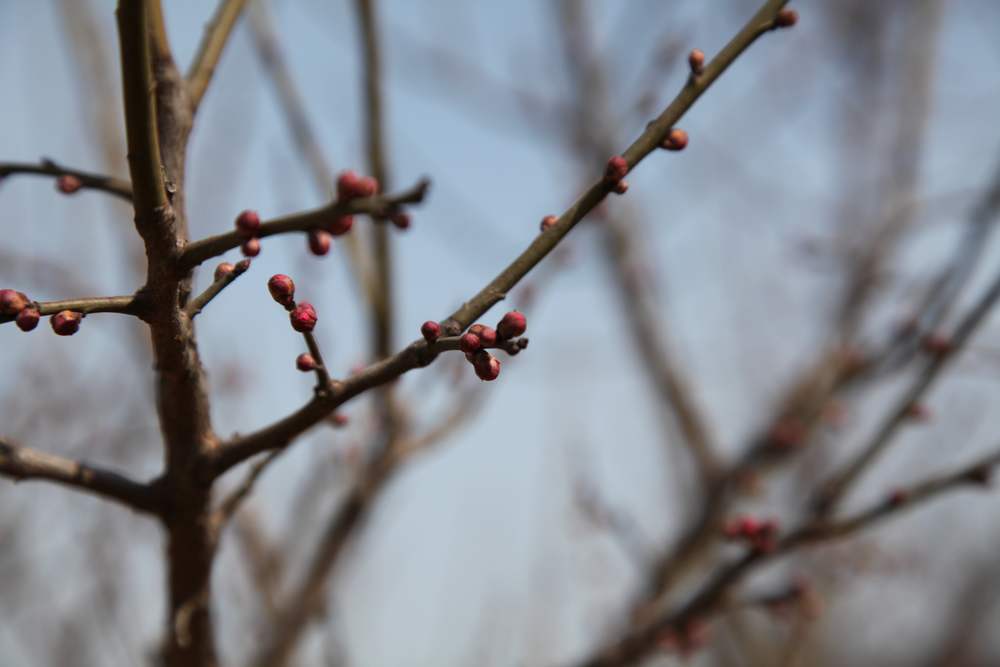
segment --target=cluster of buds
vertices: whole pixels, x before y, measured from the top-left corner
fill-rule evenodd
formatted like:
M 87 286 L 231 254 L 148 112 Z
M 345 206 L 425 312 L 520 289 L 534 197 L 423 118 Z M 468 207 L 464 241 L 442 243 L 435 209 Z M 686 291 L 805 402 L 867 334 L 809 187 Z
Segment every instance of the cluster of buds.
M 378 181 L 371 177 L 357 175 L 353 170 L 348 170 L 341 173 L 338 177 L 336 184 L 337 196 L 339 201 L 348 201 L 354 199 L 371 197 L 378 193 L 379 186 Z
M 759 520 L 750 516 L 741 516 L 733 519 L 726 523 L 723 530 L 725 536 L 728 540 L 745 542 L 756 551 L 763 553 L 771 553 L 776 547 L 779 527 L 777 522 L 772 519 Z
M 11 289 L 1 289 L 0 294 L 0 315 L 14 317 L 18 328 L 25 332 L 33 330 L 37 325 L 40 318 L 40 314 L 37 304 L 31 302 L 25 294 Z
M 518 311 L 510 311 L 503 316 L 495 328 L 479 323 L 472 325 L 459 339 L 459 347 L 473 367 L 477 376 L 484 381 L 496 380 L 500 372 L 500 361 L 488 352 L 488 348 L 494 348 L 520 336 L 526 331 L 526 317 Z M 428 321 L 421 326 L 421 334 L 428 343 L 434 343 L 441 336 L 442 330 L 440 323 Z M 526 345 L 514 345 L 518 350 Z M 517 342 L 526 344 L 526 340 Z
M 259 254 L 261 248 L 259 238 L 259 234 L 261 222 L 260 218 L 257 212 L 252 210 L 244 210 L 237 217 L 235 221 L 236 230 L 240 237 L 245 239 L 241 246 L 241 250 L 246 257 L 254 257 Z
M 56 181 L 56 187 L 58 191 L 64 194 L 74 194 L 82 188 L 82 181 L 77 177 L 69 174 L 65 174 L 58 177 Z
M 624 157 L 616 155 L 608 159 L 605 170 L 603 179 L 607 187 L 617 194 L 621 195 L 626 193 L 628 189 L 628 184 L 624 179 L 629 170 L 628 164 Z
M 39 305 L 35 302 L 30 300 L 24 293 L 9 289 L 1 289 L 0 294 L 0 316 L 13 317 L 18 328 L 26 332 L 34 330 L 37 326 L 41 317 Z M 65 336 L 71 335 L 77 332 L 84 314 L 64 309 L 51 317 L 50 322 L 55 333 Z
M 308 302 L 296 303 L 294 298 L 295 292 L 295 286 L 293 281 L 289 276 L 282 274 L 275 274 L 268 280 L 268 289 L 271 297 L 288 311 L 292 328 L 302 333 L 307 333 L 313 331 L 318 318 L 314 307 Z

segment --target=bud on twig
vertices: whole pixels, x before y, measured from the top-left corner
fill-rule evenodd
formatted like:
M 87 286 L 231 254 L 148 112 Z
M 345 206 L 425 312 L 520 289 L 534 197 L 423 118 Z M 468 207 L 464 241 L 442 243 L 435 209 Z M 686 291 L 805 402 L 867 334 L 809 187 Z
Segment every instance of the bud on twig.
M 553 215 L 547 215 L 541 220 L 540 227 L 540 231 L 544 232 L 554 226 L 558 221 L 557 216 Z
M 700 49 L 694 48 L 689 54 L 688 59 L 688 63 L 692 74 L 696 76 L 703 72 L 705 60 L 705 55 Z
M 267 286 L 270 294 L 276 302 L 289 309 L 294 303 L 295 287 L 294 282 L 289 276 L 282 274 L 275 274 L 268 281 Z
M 439 338 L 441 331 L 440 325 L 434 321 L 426 321 L 421 327 L 421 334 L 428 343 L 433 343 Z
M 318 318 L 314 308 L 309 302 L 303 302 L 295 306 L 295 307 L 290 313 L 290 321 L 292 326 L 295 330 L 303 333 L 310 332 L 314 329 Z
M 324 256 L 329 252 L 331 245 L 331 235 L 327 231 L 316 229 L 308 231 L 308 245 L 311 252 L 317 256 Z
M 216 268 L 214 274 L 214 280 L 216 281 L 220 280 L 234 272 L 234 265 L 228 262 L 221 262 Z
M 514 338 L 523 334 L 526 330 L 526 319 L 524 315 L 518 311 L 510 311 L 503 316 L 496 328 L 497 334 L 502 338 L 507 339 Z
M 25 294 L 12 289 L 2 289 L 0 292 L 0 315 L 13 316 L 17 315 L 20 311 L 28 305 L 29 300 Z
M 774 23 L 774 28 L 786 28 L 794 26 L 798 20 L 798 14 L 796 10 L 788 8 L 786 8 L 779 11 L 775 18 Z
M 312 355 L 307 353 L 301 353 L 296 359 L 296 365 L 297 369 L 303 372 L 309 372 L 315 370 L 317 367 L 317 363 Z
M 688 145 L 688 136 L 687 132 L 679 128 L 672 128 L 665 139 L 661 144 L 661 148 L 671 151 L 681 151 Z
M 241 250 L 244 255 L 248 257 L 255 257 L 260 254 L 261 246 L 260 241 L 256 238 L 252 238 L 245 241 L 241 246 Z
M 69 336 L 75 334 L 79 329 L 83 314 L 73 311 L 65 310 L 57 313 L 50 318 L 50 322 L 53 330 L 57 335 L 64 336 Z
M 339 236 L 345 234 L 351 230 L 354 220 L 352 215 L 344 215 L 337 218 L 327 226 L 327 231 L 334 236 Z
M 255 237 L 259 230 L 261 223 L 260 218 L 257 212 L 253 210 L 244 210 L 237 217 L 235 223 L 236 228 L 239 235 L 245 238 L 250 238 Z
M 27 306 L 20 311 L 17 316 L 15 322 L 19 329 L 26 332 L 30 331 L 36 328 L 40 318 L 40 314 L 38 310 L 31 306 Z
M 57 179 L 56 184 L 58 191 L 64 194 L 72 194 L 78 191 L 82 188 L 82 183 L 78 177 L 68 174 L 64 174 Z

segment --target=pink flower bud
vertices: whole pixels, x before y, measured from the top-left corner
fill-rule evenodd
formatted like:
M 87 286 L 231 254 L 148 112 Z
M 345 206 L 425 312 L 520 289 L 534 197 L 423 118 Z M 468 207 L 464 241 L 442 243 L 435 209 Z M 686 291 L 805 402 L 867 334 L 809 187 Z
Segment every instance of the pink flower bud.
M 774 20 L 774 26 L 777 28 L 785 28 L 794 26 L 798 20 L 798 14 L 796 10 L 787 8 L 779 11 Z
M 355 190 L 358 197 L 362 197 L 364 198 L 373 196 L 378 192 L 379 186 L 378 181 L 372 177 L 366 176 L 358 179 Z
M 327 226 L 327 231 L 334 236 L 339 236 L 345 234 L 351 230 L 354 220 L 352 215 L 344 215 L 337 218 Z
M 57 313 L 50 318 L 50 322 L 53 330 L 57 335 L 64 336 L 69 336 L 75 334 L 79 329 L 83 314 L 68 310 L 64 310 Z
M 318 318 L 314 308 L 309 302 L 301 302 L 290 313 L 290 319 L 293 329 L 300 332 L 311 332 L 314 328 Z
M 481 345 L 479 337 L 473 333 L 466 333 L 460 338 L 459 345 L 462 351 L 468 354 L 474 353 L 480 349 Z
M 234 265 L 230 263 L 226 262 L 221 262 L 216 268 L 214 274 L 214 280 L 218 281 L 231 274 L 234 270 Z
M 11 289 L 2 289 L 0 292 L 0 315 L 11 316 L 17 315 L 24 307 L 28 305 L 29 300 L 25 294 Z
M 356 190 L 359 177 L 353 170 L 346 170 L 339 175 L 336 182 L 337 196 L 339 200 L 348 200 L 356 197 Z
M 616 155 L 608 160 L 604 176 L 605 182 L 609 185 L 614 185 L 623 179 L 627 174 L 629 169 L 626 161 L 622 156 Z
M 56 183 L 58 191 L 64 194 L 72 194 L 78 191 L 82 188 L 82 183 L 78 177 L 66 174 L 61 176 L 57 179 Z
M 524 315 L 518 311 L 510 311 L 503 316 L 496 328 L 498 335 L 502 338 L 507 339 L 514 338 L 523 334 L 526 330 L 526 319 Z
M 258 233 L 261 223 L 260 218 L 257 212 L 253 210 L 244 210 L 237 217 L 235 223 L 236 228 L 239 235 L 246 238 L 252 238 Z
M 614 185 L 613 190 L 614 194 L 623 195 L 628 191 L 629 186 L 626 180 L 621 180 Z
M 426 321 L 421 327 L 421 333 L 422 335 L 428 343 L 433 343 L 439 338 L 441 331 L 440 325 L 434 321 Z
M 38 310 L 31 306 L 27 306 L 20 311 L 16 318 L 16 325 L 23 331 L 27 332 L 36 328 L 40 318 L 40 314 Z
M 480 351 L 475 357 L 472 363 L 477 377 L 484 381 L 493 381 L 499 376 L 500 370 L 500 361 L 485 351 Z
M 329 252 L 331 245 L 331 234 L 323 230 L 315 229 L 309 231 L 308 238 L 308 245 L 311 252 L 317 256 L 324 256 Z
M 400 230 L 407 230 L 411 225 L 411 217 L 407 212 L 399 211 L 392 214 L 390 217 L 391 222 Z
M 308 372 L 315 370 L 318 365 L 316 361 L 312 355 L 307 353 L 301 353 L 296 359 L 296 366 L 299 371 Z
M 671 151 L 681 151 L 688 145 L 688 135 L 685 130 L 678 128 L 672 128 L 665 139 L 661 144 L 661 148 Z
M 554 226 L 558 221 L 557 216 L 553 215 L 547 215 L 541 220 L 540 227 L 540 231 L 544 232 Z
M 347 425 L 349 421 L 348 417 L 342 413 L 334 413 L 329 419 L 331 423 L 335 426 L 339 427 L 343 427 Z
M 294 304 L 295 286 L 293 281 L 289 276 L 282 274 L 275 274 L 269 280 L 267 284 L 269 292 L 274 300 L 278 303 L 286 307 L 290 307 Z
M 697 75 L 703 72 L 705 60 L 705 54 L 699 49 L 695 48 L 689 53 L 688 62 L 692 74 Z
M 260 241 L 256 238 L 252 238 L 245 241 L 241 246 L 241 250 L 244 255 L 248 257 L 255 257 L 260 254 L 261 248 Z
M 492 328 L 484 326 L 476 335 L 479 337 L 481 345 L 487 347 L 491 347 L 495 345 L 497 341 L 497 332 Z

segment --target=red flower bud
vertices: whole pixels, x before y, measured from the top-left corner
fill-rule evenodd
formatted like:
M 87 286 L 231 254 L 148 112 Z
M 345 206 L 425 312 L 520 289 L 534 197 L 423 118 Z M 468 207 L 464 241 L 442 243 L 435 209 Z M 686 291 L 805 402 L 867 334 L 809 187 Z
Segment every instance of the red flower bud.
M 359 177 L 354 171 L 348 170 L 341 173 L 337 181 L 337 191 L 338 199 L 343 200 L 347 200 L 358 198 L 370 197 L 377 193 L 378 189 L 378 183 L 374 178 L 368 177 Z
M 514 338 L 523 334 L 526 330 L 526 319 L 524 315 L 518 311 L 510 311 L 503 316 L 496 328 L 498 335 L 502 338 L 507 339 Z
M 260 254 L 261 246 L 260 241 L 256 238 L 252 238 L 245 241 L 241 246 L 241 250 L 244 255 L 248 257 L 255 257 Z
M 616 194 L 620 195 L 624 195 L 628 190 L 629 186 L 626 180 L 621 180 L 614 185 L 613 190 Z
M 399 211 L 392 214 L 390 217 L 391 222 L 400 230 L 407 230 L 411 225 L 411 217 L 407 212 Z
M 359 178 L 355 188 L 356 196 L 365 198 L 373 196 L 378 192 L 379 186 L 378 181 L 372 177 L 368 176 Z
M 82 188 L 82 183 L 78 177 L 66 174 L 61 176 L 57 179 L 56 183 L 58 191 L 64 194 L 73 194 Z
M 69 336 L 75 334 L 79 329 L 83 314 L 69 310 L 65 310 L 57 313 L 50 318 L 50 322 L 54 332 L 58 335 L 63 336 Z
M 441 331 L 440 325 L 434 321 L 426 321 L 421 327 L 421 333 L 427 342 L 432 343 L 436 341 L 439 338 Z
M 23 331 L 27 332 L 36 328 L 40 318 L 40 314 L 38 310 L 31 306 L 27 306 L 20 311 L 16 318 L 16 325 Z
M 540 227 L 540 231 L 546 231 L 555 225 L 558 221 L 557 216 L 553 215 L 547 215 L 541 220 Z
M 774 20 L 774 26 L 777 28 L 785 28 L 794 26 L 798 20 L 798 14 L 796 10 L 787 8 L 779 11 Z
M 0 315 L 13 316 L 18 314 L 22 309 L 28 305 L 29 300 L 25 294 L 11 289 L 2 289 L 0 292 Z
M 312 355 L 307 353 L 301 353 L 296 359 L 296 365 L 297 369 L 303 372 L 309 372 L 315 370 L 318 365 L 316 361 Z
M 495 345 L 497 341 L 497 333 L 495 329 L 484 326 L 477 335 L 479 338 L 482 345 L 487 347 L 491 347 Z
M 337 193 L 338 199 L 347 200 L 354 198 L 359 178 L 357 174 L 351 170 L 346 170 L 339 175 L 336 184 Z
M 494 380 L 498 377 L 500 370 L 500 362 L 485 350 L 480 350 L 474 354 L 467 355 L 467 359 L 471 362 L 478 377 L 484 381 L 490 381 Z
M 354 220 L 352 215 L 344 215 L 337 218 L 327 226 L 327 230 L 334 236 L 340 236 L 350 231 L 353 225 Z
M 629 169 L 626 161 L 622 156 L 616 155 L 608 160 L 604 176 L 605 182 L 609 185 L 614 185 L 623 179 L 627 174 Z
M 275 274 L 269 280 L 267 284 L 269 292 L 274 300 L 278 303 L 286 307 L 290 307 L 294 304 L 295 286 L 293 281 L 289 276 L 282 274 Z
M 238 234 L 246 238 L 252 238 L 258 233 L 261 223 L 260 218 L 257 212 L 252 210 L 245 210 L 240 213 L 236 219 L 235 224 Z
M 331 234 L 323 230 L 315 229 L 309 231 L 308 238 L 308 245 L 311 252 L 317 256 L 324 256 L 329 252 L 331 244 Z
M 468 354 L 476 352 L 480 349 L 481 345 L 479 337 L 473 333 L 466 333 L 460 338 L 459 345 L 462 351 Z
M 293 329 L 300 332 L 311 332 L 314 328 L 318 318 L 314 308 L 309 302 L 301 302 L 290 313 L 290 319 Z
M 214 280 L 219 281 L 233 272 L 235 268 L 233 264 L 226 262 L 221 262 L 216 268 L 214 274 Z
M 705 60 L 705 54 L 700 49 L 695 48 L 689 53 L 688 62 L 691 71 L 695 76 L 703 72 Z
M 331 423 L 335 426 L 340 427 L 346 426 L 349 420 L 347 416 L 341 413 L 334 413 L 329 419 Z
M 685 130 L 678 128 L 672 128 L 665 139 L 661 144 L 661 148 L 671 151 L 680 151 L 687 147 L 688 141 L 688 135 Z

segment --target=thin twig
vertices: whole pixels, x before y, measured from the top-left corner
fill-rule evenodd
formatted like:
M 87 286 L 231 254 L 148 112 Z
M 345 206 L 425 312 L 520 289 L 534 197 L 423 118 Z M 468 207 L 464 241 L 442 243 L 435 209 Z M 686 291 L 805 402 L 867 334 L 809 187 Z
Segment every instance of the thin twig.
M 192 318 L 196 317 L 219 293 L 233 282 L 249 268 L 250 264 L 250 259 L 244 259 L 234 265 L 232 270 L 219 277 L 200 294 L 190 301 L 186 307 L 187 315 Z
M 217 509 L 213 512 L 211 520 L 217 534 L 225 526 L 236 513 L 244 500 L 248 498 L 261 475 L 280 455 L 283 450 L 276 450 L 269 453 L 253 465 L 242 482 L 222 501 Z
M 156 515 L 160 514 L 163 509 L 159 488 L 155 483 L 139 483 L 118 473 L 62 457 L 44 453 L 16 445 L 8 440 L 0 438 L 0 474 L 16 481 L 42 479 L 52 481 L 88 493 L 116 501 L 139 512 Z
M 132 198 L 132 190 L 130 184 L 125 180 L 99 174 L 77 170 L 60 165 L 49 159 L 43 157 L 38 164 L 28 163 L 0 163 L 0 179 L 10 175 L 24 174 L 29 175 L 40 175 L 53 177 L 72 176 L 78 180 L 81 188 L 103 191 L 130 202 Z
M 42 316 L 52 315 L 61 311 L 68 310 L 85 314 L 98 313 L 117 313 L 142 317 L 145 309 L 146 303 L 141 295 L 130 295 L 128 296 L 98 297 L 39 302 L 33 304 Z M 0 324 L 12 321 L 16 318 L 11 316 L 0 315 Z
M 372 197 L 361 199 L 354 199 L 344 202 L 336 201 L 319 208 L 282 217 L 263 223 L 256 235 L 261 238 L 278 234 L 294 232 L 304 232 L 325 227 L 341 216 L 352 214 L 366 214 L 378 217 L 387 214 L 401 205 L 419 203 L 424 199 L 429 187 L 429 181 L 424 179 L 412 187 L 394 195 Z M 245 240 L 236 230 L 192 242 L 186 246 L 179 259 L 180 266 L 185 269 L 190 269 L 213 257 L 220 255 L 229 250 L 240 246 Z
M 235 25 L 248 0 L 222 0 L 206 29 L 196 55 L 190 67 L 186 78 L 192 108 L 196 110 L 200 104 Z

